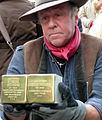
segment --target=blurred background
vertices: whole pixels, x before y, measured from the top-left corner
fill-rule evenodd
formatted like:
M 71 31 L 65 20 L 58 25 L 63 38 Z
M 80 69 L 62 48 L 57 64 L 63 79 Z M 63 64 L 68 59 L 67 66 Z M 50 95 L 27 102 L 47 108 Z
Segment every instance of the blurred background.
M 27 1 L 33 2 L 36 0 L 29 0 Z

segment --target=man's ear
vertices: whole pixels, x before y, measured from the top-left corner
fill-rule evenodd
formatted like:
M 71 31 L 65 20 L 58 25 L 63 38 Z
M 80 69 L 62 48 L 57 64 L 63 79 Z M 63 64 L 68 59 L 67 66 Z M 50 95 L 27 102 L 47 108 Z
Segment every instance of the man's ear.
M 75 24 L 77 27 L 78 23 L 78 10 L 76 11 L 75 20 Z

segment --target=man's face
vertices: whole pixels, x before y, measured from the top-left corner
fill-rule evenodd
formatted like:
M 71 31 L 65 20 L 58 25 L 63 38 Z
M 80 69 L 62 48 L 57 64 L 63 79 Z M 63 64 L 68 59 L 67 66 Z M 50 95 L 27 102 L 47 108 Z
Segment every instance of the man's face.
M 57 47 L 59 47 L 63 46 L 70 41 L 74 34 L 75 28 L 76 23 L 77 25 L 77 17 L 72 17 L 72 13 L 70 5 L 68 3 L 65 3 L 49 8 L 46 9 L 41 11 L 38 13 L 40 22 L 43 30 L 43 33 L 46 38 L 48 42 Z

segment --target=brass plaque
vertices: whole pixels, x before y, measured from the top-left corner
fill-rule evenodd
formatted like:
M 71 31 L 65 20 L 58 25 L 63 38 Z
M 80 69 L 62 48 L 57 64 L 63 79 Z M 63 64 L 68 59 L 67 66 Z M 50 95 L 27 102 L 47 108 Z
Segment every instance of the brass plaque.
M 54 94 L 55 90 L 54 92 L 55 80 L 55 75 L 41 75 L 35 74 L 37 75 L 32 75 L 28 76 L 29 81 L 28 84 L 28 101 L 32 103 L 32 102 L 39 103 L 54 103 Z
M 9 76 L 6 75 L 4 76 L 2 76 L 2 80 L 1 95 L 1 102 L 4 103 L 25 103 L 26 102 L 26 98 L 27 86 L 27 76 L 19 76 L 11 75 L 13 76 L 7 75 Z
M 61 101 L 61 97 L 58 88 L 58 83 L 61 82 L 62 82 L 62 77 L 59 76 L 55 74 L 28 74 L 26 75 L 3 75 L 2 78 L 1 95 L 1 103 L 57 103 Z

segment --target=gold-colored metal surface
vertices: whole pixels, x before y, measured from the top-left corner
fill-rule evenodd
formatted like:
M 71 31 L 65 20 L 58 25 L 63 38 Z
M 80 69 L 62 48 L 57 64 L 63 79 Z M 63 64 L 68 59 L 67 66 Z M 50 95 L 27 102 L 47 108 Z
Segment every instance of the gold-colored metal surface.
M 2 78 L 1 95 L 1 103 L 46 103 L 57 103 L 62 100 L 61 99 L 60 94 L 58 88 L 58 83 L 62 81 L 62 78 L 59 76 L 55 74 L 30 74 L 28 75 L 3 75 Z
M 55 75 L 49 75 L 45 74 L 47 75 L 43 74 L 45 75 L 41 74 L 35 74 L 37 75 L 32 75 L 28 76 L 28 100 L 31 104 L 32 102 L 37 103 L 54 103 L 55 99 L 54 98 L 54 94 L 55 90 L 54 92 L 55 80 Z
M 26 96 L 27 82 L 27 77 L 25 76 L 2 76 L 2 81 L 1 96 L 1 103 L 25 103 L 26 101 Z

